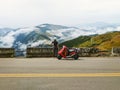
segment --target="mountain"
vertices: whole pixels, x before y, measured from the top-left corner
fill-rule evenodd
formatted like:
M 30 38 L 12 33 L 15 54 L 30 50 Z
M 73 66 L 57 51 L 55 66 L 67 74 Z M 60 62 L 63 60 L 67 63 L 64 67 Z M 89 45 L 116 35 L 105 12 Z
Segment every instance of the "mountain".
M 15 29 L 9 28 L 1 28 L 0 26 L 0 36 L 4 36 L 11 31 Z
M 44 46 L 50 44 L 51 44 L 51 42 L 55 39 L 57 39 L 59 43 L 75 38 L 79 36 L 81 31 L 78 29 L 74 27 L 70 27 L 58 25 L 48 24 L 43 24 L 36 26 L 32 27 L 18 28 L 20 29 L 11 30 L 8 32 L 5 33 L 7 34 L 0 35 L 0 47 L 12 47 L 17 49 L 15 50 L 24 50 L 28 47 L 35 47 Z M 0 31 L 3 32 L 3 30 Z
M 83 30 L 84 31 L 89 33 L 90 35 L 90 33 L 93 34 L 103 34 L 107 32 L 118 31 L 120 31 L 120 24 L 112 24 L 101 22 L 97 22 L 95 23 L 91 23 L 85 24 L 77 25 L 78 28 Z
M 96 47 L 102 50 L 111 50 L 112 47 L 120 47 L 120 32 L 109 32 L 111 33 L 107 33 L 94 38 L 96 41 L 94 43 L 99 45 Z M 99 39 L 99 40 L 98 41 L 98 39 Z
M 74 39 L 70 40 L 69 40 L 60 44 L 60 48 L 61 47 L 64 45 L 65 45 L 69 47 L 79 47 L 79 45 L 91 39 L 93 37 L 91 36 L 81 36 Z
M 79 44 L 85 43 L 85 42 L 89 41 L 92 37 L 92 35 L 103 34 L 107 32 L 120 31 L 120 25 L 112 24 L 102 23 L 98 23 L 82 25 L 70 27 L 66 26 L 50 24 L 45 23 L 47 24 L 43 24 L 31 27 L 27 27 L 14 29 L 8 28 L 0 28 L 0 47 L 6 47 L 4 48 L 11 47 L 12 47 L 16 49 L 16 50 L 25 51 L 27 47 L 45 47 L 51 44 L 51 43 L 55 38 L 60 43 L 67 41 L 69 42 L 68 45 L 73 46 L 78 46 L 79 48 Z M 72 40 L 73 38 L 73 41 L 70 41 L 70 42 L 67 40 Z M 70 43 L 74 41 L 76 42 L 74 43 Z M 77 38 L 79 39 L 74 39 Z M 79 37 L 81 38 L 78 38 Z
M 111 50 L 112 47 L 120 47 L 120 31 L 116 31 L 112 32 L 109 32 L 104 34 L 89 36 L 85 36 L 81 37 L 81 36 L 75 39 L 62 43 L 62 46 L 64 44 L 68 46 L 69 47 L 71 47 L 71 45 L 69 43 L 73 44 L 72 45 L 72 47 L 95 47 L 100 49 L 103 50 Z M 83 38 L 85 39 L 82 39 Z

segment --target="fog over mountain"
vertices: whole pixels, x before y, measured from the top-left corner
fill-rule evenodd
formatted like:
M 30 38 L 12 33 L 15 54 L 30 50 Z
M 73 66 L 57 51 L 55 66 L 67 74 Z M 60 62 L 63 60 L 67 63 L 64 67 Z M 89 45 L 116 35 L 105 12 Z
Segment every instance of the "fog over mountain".
M 0 28 L 0 47 L 9 48 L 7 47 L 12 47 L 16 49 L 17 50 L 24 50 L 28 47 L 43 47 L 47 45 L 50 45 L 53 40 L 56 39 L 57 39 L 59 43 L 72 39 L 76 38 L 82 35 L 86 35 L 101 34 L 108 32 L 115 31 L 120 31 L 120 25 L 114 24 L 100 23 L 101 22 L 97 23 L 83 25 L 79 25 L 72 27 L 65 26 L 59 25 L 47 24 L 43 24 L 31 27 L 20 28 L 16 29 L 6 28 Z

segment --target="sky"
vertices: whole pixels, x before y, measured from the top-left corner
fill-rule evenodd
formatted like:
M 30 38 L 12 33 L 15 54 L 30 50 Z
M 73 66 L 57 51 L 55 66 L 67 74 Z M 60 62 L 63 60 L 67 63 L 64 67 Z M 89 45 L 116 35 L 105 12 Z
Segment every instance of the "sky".
M 26 27 L 38 25 L 45 23 L 56 24 L 63 25 L 67 25 L 72 26 L 85 23 L 103 22 L 110 23 L 120 23 L 120 0 L 0 0 L 0 26 L 3 27 L 10 27 L 14 28 L 19 27 Z

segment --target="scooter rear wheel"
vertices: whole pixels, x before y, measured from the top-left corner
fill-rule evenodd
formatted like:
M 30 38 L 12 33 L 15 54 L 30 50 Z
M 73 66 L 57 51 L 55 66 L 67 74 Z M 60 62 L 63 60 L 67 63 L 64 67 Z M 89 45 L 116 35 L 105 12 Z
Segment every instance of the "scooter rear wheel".
M 59 55 L 57 56 L 58 60 L 59 60 L 63 57 Z
M 73 56 L 73 57 L 76 61 L 79 57 L 77 54 Z

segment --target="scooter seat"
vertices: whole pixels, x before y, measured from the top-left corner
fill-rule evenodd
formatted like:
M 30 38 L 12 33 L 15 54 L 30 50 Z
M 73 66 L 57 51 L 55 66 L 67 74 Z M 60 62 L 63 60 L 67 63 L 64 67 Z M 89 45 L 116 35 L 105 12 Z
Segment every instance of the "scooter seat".
M 76 51 L 74 49 L 70 49 L 69 52 L 71 52 Z

